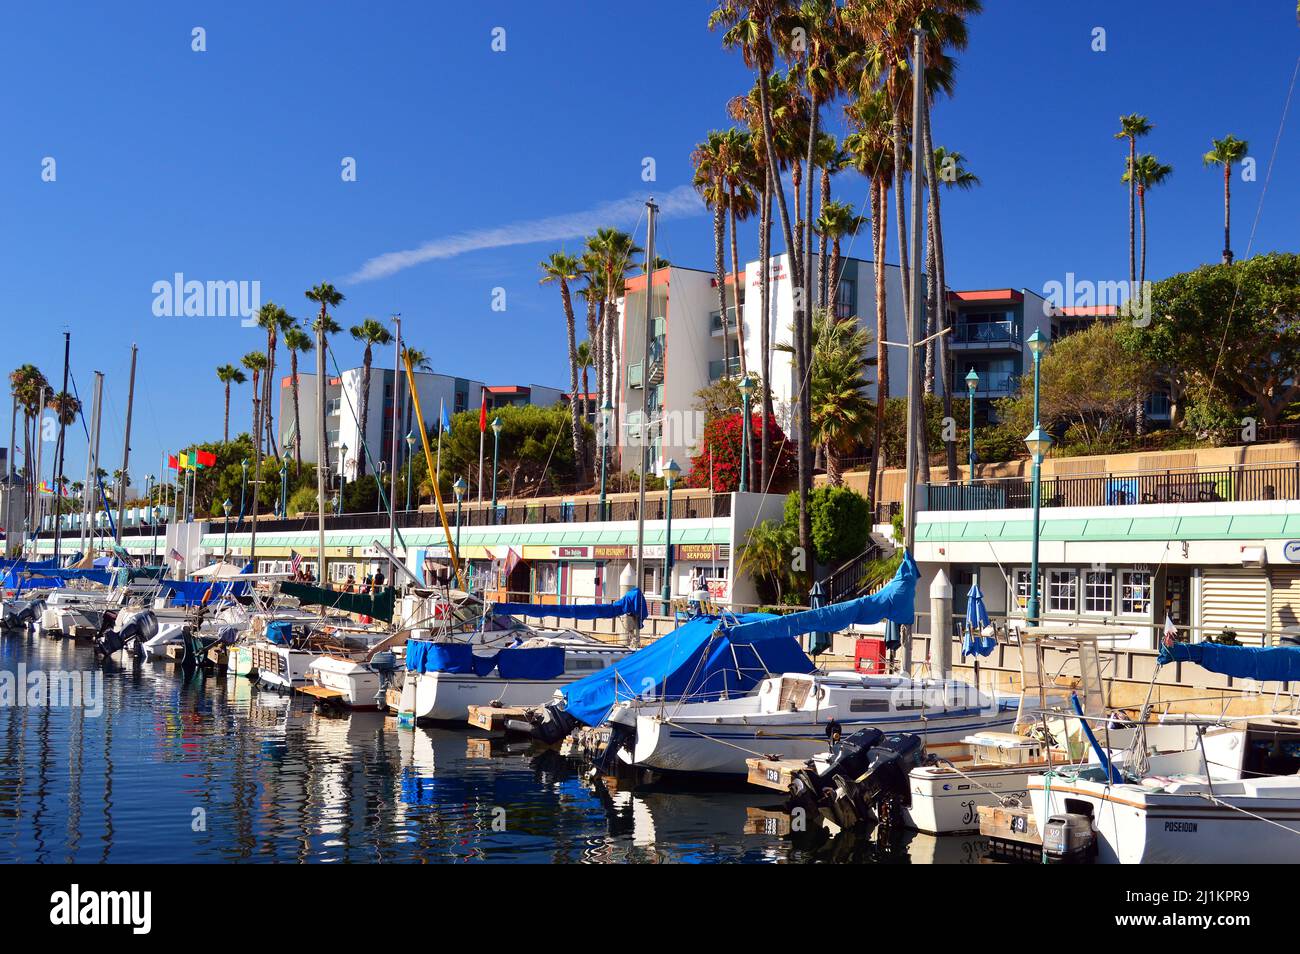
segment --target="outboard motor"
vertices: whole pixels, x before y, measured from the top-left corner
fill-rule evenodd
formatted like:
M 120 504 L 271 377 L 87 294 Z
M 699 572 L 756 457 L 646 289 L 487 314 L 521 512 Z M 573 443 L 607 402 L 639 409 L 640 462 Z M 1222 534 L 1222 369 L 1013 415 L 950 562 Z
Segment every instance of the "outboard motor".
M 393 652 L 386 650 L 375 653 L 369 660 L 369 667 L 380 675 L 378 688 L 375 695 L 375 701 L 382 709 L 387 690 L 392 680 L 393 673 L 397 670 L 397 659 Z
M 1091 816 L 1080 811 L 1051 815 L 1043 830 L 1043 853 L 1047 862 L 1051 864 L 1074 864 L 1090 862 L 1097 856 L 1097 839 Z
M 46 602 L 42 599 L 35 599 L 14 609 L 12 605 L 6 605 L 5 610 L 4 627 L 21 630 L 30 633 L 46 608 Z
M 531 710 L 529 720 L 507 720 L 507 729 L 512 732 L 526 735 L 544 744 L 554 745 L 571 733 L 578 723 L 567 711 L 556 703 L 552 702 L 537 709 Z
M 95 650 L 107 656 L 114 654 L 131 642 L 137 654 L 141 652 L 143 643 L 157 634 L 158 630 L 157 617 L 151 609 L 126 609 L 114 614 L 106 613 L 100 634 L 95 638 Z M 112 629 L 106 629 L 111 622 Z
M 900 808 L 909 803 L 908 773 L 923 762 L 924 748 L 920 736 L 904 734 L 886 736 L 877 728 L 865 728 L 841 740 L 837 723 L 830 723 L 827 728 L 832 740 L 829 760 L 822 770 L 805 769 L 794 774 L 790 792 L 790 805 L 806 812 L 823 814 L 841 828 L 850 829 L 859 826 L 893 822 Z

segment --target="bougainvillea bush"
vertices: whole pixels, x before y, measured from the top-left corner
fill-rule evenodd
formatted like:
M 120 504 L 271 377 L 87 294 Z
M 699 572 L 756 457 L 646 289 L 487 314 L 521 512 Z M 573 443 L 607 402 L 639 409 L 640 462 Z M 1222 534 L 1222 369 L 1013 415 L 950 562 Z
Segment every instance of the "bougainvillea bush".
M 699 453 L 692 458 L 692 468 L 686 482 L 687 486 L 697 488 L 711 487 L 714 491 L 727 492 L 737 490 L 739 485 L 743 429 L 742 414 L 735 413 L 715 418 L 706 425 Z M 758 415 L 751 415 L 751 440 L 753 476 L 751 486 L 754 490 L 782 494 L 794 486 L 798 474 L 794 443 L 788 439 L 775 420 Z M 758 487 L 762 433 L 766 421 L 772 465 L 769 487 Z

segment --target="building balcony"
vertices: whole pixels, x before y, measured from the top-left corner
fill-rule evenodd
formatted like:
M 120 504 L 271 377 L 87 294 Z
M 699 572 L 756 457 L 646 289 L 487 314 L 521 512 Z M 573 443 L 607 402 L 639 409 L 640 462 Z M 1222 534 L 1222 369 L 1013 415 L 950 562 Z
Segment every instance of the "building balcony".
M 977 398 L 998 398 L 1014 395 L 1018 389 L 1019 375 L 1013 372 L 993 372 L 976 369 L 979 376 L 979 382 L 975 394 Z M 964 369 L 959 363 L 954 363 L 952 393 L 959 397 L 967 394 L 968 390 L 965 378 L 970 368 Z
M 1020 351 L 1024 348 L 1019 327 L 1012 321 L 967 323 L 959 320 L 954 324 L 949 347 L 955 351 L 1003 350 Z
M 718 310 L 714 310 L 709 313 L 710 330 L 712 337 L 721 337 L 725 334 L 721 314 Z M 725 333 L 732 336 L 736 333 L 737 325 L 736 306 L 731 306 L 726 309 L 726 324 Z
M 1041 508 L 1081 507 L 1114 507 L 1191 503 L 1213 503 L 1300 500 L 1300 461 L 1222 468 L 1198 468 L 1174 470 L 1106 473 L 1086 476 L 1042 478 L 1040 485 Z M 1032 479 L 1021 476 L 930 485 L 924 488 L 925 509 L 933 511 L 973 511 L 1032 508 Z
M 735 376 L 740 374 L 740 356 L 729 357 L 724 363 L 722 359 L 710 361 L 708 365 L 709 381 L 714 382 L 725 376 Z

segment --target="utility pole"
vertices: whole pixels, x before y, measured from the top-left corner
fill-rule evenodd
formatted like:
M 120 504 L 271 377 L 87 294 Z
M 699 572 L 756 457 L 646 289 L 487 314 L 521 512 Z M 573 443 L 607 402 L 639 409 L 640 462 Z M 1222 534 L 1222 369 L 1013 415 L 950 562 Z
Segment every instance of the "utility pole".
M 326 394 L 325 361 L 325 350 L 326 344 L 323 321 L 318 321 L 317 326 L 317 363 L 316 384 L 317 396 L 316 413 L 318 446 L 317 457 L 318 521 L 317 585 L 326 586 L 325 563 L 325 500 L 326 480 L 325 469 L 328 461 L 325 413 Z
M 652 340 L 652 306 L 655 254 L 655 222 L 658 209 L 652 197 L 646 202 L 647 212 L 647 242 L 645 254 L 646 289 L 645 319 L 641 390 L 641 412 L 638 424 L 640 457 L 637 539 L 636 578 L 635 585 L 639 588 L 643 586 L 646 477 L 649 462 L 648 445 L 649 425 L 647 421 L 650 353 Z
M 120 482 L 118 494 L 117 519 L 115 529 L 115 542 L 119 547 L 121 543 L 125 504 L 129 475 L 129 459 L 133 408 L 134 388 L 138 350 L 137 345 L 133 343 L 131 351 L 131 360 L 128 391 L 128 402 L 127 406 Z
M 922 392 L 919 377 L 921 366 L 917 359 L 917 347 L 925 335 L 922 270 L 924 257 L 922 224 L 924 220 L 922 207 L 924 164 L 921 160 L 924 99 L 926 78 L 923 47 L 924 31 L 913 29 L 913 71 L 912 168 L 911 191 L 911 233 L 910 310 L 907 332 L 907 415 L 906 468 L 904 490 L 904 547 L 908 554 L 914 553 L 917 504 L 916 497 L 916 480 L 924 430 L 921 424 L 920 409 Z M 912 627 L 908 626 L 903 638 L 903 670 L 910 673 L 912 659 Z

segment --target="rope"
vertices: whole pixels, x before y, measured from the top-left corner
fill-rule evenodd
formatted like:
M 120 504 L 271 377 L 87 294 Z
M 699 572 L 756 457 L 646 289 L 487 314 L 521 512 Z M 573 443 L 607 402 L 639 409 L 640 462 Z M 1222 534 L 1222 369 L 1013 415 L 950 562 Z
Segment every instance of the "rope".
M 712 737 L 689 727 L 675 722 L 670 719 L 664 719 L 664 724 L 686 731 L 718 744 L 730 747 L 762 759 L 767 759 L 771 753 L 759 752 L 734 743 Z
M 1300 830 L 1291 828 L 1273 820 L 1252 812 L 1233 804 L 1228 803 L 1210 793 L 1190 793 L 1209 802 L 1217 807 L 1231 809 L 1254 819 L 1274 826 L 1292 834 L 1300 836 Z

